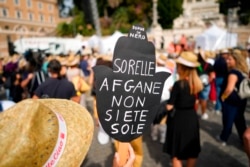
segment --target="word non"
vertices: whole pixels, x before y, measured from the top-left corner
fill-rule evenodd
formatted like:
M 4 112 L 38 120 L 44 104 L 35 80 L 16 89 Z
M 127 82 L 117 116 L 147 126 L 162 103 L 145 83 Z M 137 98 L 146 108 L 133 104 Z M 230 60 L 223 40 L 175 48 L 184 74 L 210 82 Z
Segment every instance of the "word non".
M 145 103 L 146 97 L 140 98 L 142 97 L 137 96 L 139 97 L 127 96 L 125 97 L 122 95 L 119 96 L 121 97 L 113 96 L 112 99 L 111 107 L 117 106 L 121 106 L 121 105 L 127 108 L 137 107 L 141 106 L 139 107 L 143 107 Z

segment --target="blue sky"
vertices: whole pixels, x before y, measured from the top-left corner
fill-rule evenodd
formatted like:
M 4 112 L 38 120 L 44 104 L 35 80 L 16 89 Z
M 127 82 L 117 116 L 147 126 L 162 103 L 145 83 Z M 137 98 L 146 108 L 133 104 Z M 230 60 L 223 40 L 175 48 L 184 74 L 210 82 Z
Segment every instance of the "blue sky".
M 64 0 L 64 4 L 66 7 L 62 10 L 61 15 L 63 17 L 69 16 L 68 15 L 68 14 L 71 8 L 72 9 L 74 7 L 73 0 Z
M 64 0 L 64 4 L 69 7 L 71 8 L 75 5 L 73 5 L 73 0 Z

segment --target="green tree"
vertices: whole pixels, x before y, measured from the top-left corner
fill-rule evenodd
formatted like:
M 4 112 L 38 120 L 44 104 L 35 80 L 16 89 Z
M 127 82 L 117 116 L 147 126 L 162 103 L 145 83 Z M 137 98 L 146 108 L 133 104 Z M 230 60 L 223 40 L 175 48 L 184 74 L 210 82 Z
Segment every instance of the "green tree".
M 173 20 L 179 16 L 183 13 L 183 7 L 182 9 L 183 0 L 158 0 L 158 13 L 159 17 L 158 21 L 164 29 L 165 28 L 172 28 L 173 24 Z
M 152 14 L 152 1 L 144 2 L 140 0 L 99 0 L 98 2 L 99 10 L 103 10 L 103 11 L 100 12 L 100 17 L 104 17 L 104 8 L 105 9 L 108 16 L 112 21 L 112 22 L 109 28 L 113 31 L 109 32 L 111 33 L 115 30 L 119 30 L 125 33 L 127 33 L 131 27 L 132 24 L 140 24 L 144 26 L 144 27 L 148 27 L 151 23 L 152 19 L 151 20 Z
M 59 24 L 57 27 L 56 31 L 58 36 L 69 36 L 73 37 L 77 34 L 86 35 L 84 36 L 93 35 L 95 31 L 94 30 L 92 25 L 86 23 L 85 20 L 84 13 L 76 8 L 74 8 L 73 13 L 73 18 L 71 22 L 69 23 L 64 22 Z
M 140 24 L 147 28 L 151 25 L 152 19 L 152 0 L 145 2 L 141 2 L 141 0 L 127 0 L 126 5 L 127 6 L 128 6 L 129 21 L 132 24 Z
M 220 13 L 222 13 L 226 15 L 228 15 L 228 9 L 233 8 L 238 8 L 238 15 L 240 23 L 240 24 L 244 25 L 248 25 L 250 22 L 250 15 L 249 0 L 219 0 L 218 2 L 220 5 Z
M 124 1 L 122 0 L 106 0 L 108 1 L 108 5 L 112 8 L 114 8 L 118 7 L 121 3 L 122 2 Z
M 113 19 L 112 26 L 111 24 L 112 31 L 119 30 L 124 33 L 125 33 L 129 30 L 130 26 L 129 21 L 128 23 L 129 19 L 129 18 L 127 10 L 125 7 L 122 7 L 118 8 L 115 12 L 112 17 Z
M 56 30 L 56 34 L 59 36 L 64 36 L 62 37 L 68 36 L 72 36 L 72 28 L 69 23 L 68 25 L 66 22 L 61 22 L 63 23 L 59 23 L 57 26 Z
M 85 17 L 85 21 L 87 24 L 91 24 L 94 25 L 94 21 L 92 15 L 91 3 L 89 2 L 92 0 L 73 0 L 73 2 L 75 6 L 78 10 L 83 12 Z M 97 1 L 99 0 L 95 0 Z
M 153 1 L 151 0 L 147 1 L 135 0 L 96 0 L 98 6 L 99 12 L 99 16 L 103 21 L 107 21 L 111 23 L 105 24 L 106 31 L 105 29 L 104 31 L 102 26 L 102 31 L 109 32 L 111 35 L 115 30 L 119 30 L 125 33 L 127 33 L 133 24 L 142 24 L 145 28 L 149 28 L 152 23 Z M 158 8 L 159 22 L 163 28 L 172 28 L 173 20 L 179 16 L 183 11 L 182 6 L 183 0 L 158 0 Z M 90 3 L 88 2 L 91 0 L 85 0 L 77 1 L 79 0 L 74 0 L 75 5 L 79 10 L 84 12 L 85 18 L 85 23 L 93 25 L 93 21 L 89 21 L 92 16 Z M 108 17 L 108 19 L 103 19 L 104 17 Z M 104 33 L 106 35 L 108 34 Z
M 238 11 L 240 22 L 241 20 L 241 24 L 246 25 L 248 25 L 250 22 L 250 13 L 249 0 L 240 0 L 239 5 L 239 11 Z

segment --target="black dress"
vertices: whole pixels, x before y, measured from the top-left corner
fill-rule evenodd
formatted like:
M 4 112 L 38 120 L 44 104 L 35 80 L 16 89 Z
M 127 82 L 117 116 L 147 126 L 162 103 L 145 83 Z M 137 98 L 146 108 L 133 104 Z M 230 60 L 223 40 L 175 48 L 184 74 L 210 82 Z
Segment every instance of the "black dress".
M 174 117 L 168 116 L 167 123 L 167 133 L 165 142 L 163 148 L 163 152 L 168 153 L 171 157 L 177 157 L 178 159 L 185 160 L 189 158 L 197 158 L 201 150 L 200 141 L 199 126 L 199 122 L 198 117 L 194 108 L 196 96 L 191 94 L 190 95 L 190 90 L 189 86 L 188 81 L 184 80 L 178 80 L 174 85 L 168 103 L 174 105 L 175 111 Z

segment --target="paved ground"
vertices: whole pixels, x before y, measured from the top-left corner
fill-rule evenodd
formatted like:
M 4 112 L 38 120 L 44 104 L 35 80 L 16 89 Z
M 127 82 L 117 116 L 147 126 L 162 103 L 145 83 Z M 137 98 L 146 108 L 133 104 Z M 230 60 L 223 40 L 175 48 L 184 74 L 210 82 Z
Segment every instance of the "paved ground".
M 233 132 L 229 139 L 227 146 L 221 146 L 214 137 L 219 134 L 221 130 L 221 116 L 211 112 L 208 112 L 209 116 L 209 119 L 205 121 L 200 119 L 200 130 L 201 138 L 202 150 L 198 159 L 197 167 L 247 167 L 247 157 L 243 150 L 242 146 L 239 141 L 235 128 L 233 128 Z M 95 130 L 93 142 L 91 146 L 87 156 L 82 165 L 82 167 L 111 167 L 114 151 L 113 145 L 111 142 L 105 145 L 100 145 L 97 140 L 97 127 Z M 167 154 L 162 153 L 162 145 L 158 142 L 152 141 L 150 135 L 150 131 L 144 134 L 144 139 L 143 143 L 144 153 L 143 167 L 170 167 L 170 160 Z M 250 125 L 250 108 L 249 106 L 245 113 L 247 121 L 247 124 Z

